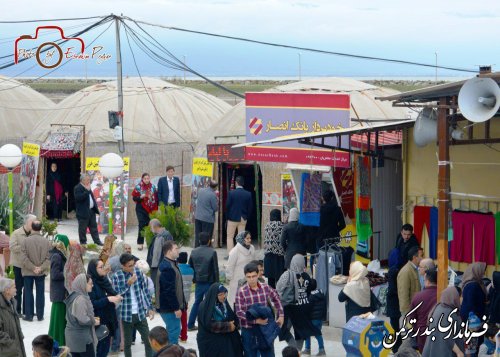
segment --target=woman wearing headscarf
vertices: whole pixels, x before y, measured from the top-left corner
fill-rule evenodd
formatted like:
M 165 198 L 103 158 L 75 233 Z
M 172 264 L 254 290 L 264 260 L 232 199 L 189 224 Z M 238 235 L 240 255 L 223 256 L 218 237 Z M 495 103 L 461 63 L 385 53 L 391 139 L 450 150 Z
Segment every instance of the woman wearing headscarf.
M 122 240 L 117 240 L 115 241 L 114 241 L 110 256 L 106 263 L 106 266 L 110 268 L 108 269 L 110 272 L 112 274 L 121 269 L 121 265 L 119 261 L 120 257 L 124 252 L 125 254 L 125 242 Z
M 300 254 L 296 254 L 291 260 L 289 269 L 283 273 L 276 285 L 276 289 L 282 301 L 285 317 L 284 322 L 280 336 L 280 340 L 285 339 L 289 345 L 294 345 L 300 350 L 304 341 L 308 337 L 321 335 L 321 331 L 316 328 L 312 323 L 310 317 L 310 308 L 308 297 L 308 289 L 310 281 L 310 277 L 305 271 L 305 257 Z M 294 286 L 294 302 L 287 304 L 283 299 L 287 286 Z M 294 330 L 294 336 L 289 332 L 292 325 Z
M 92 290 L 89 294 L 94 310 L 94 315 L 100 318 L 101 325 L 106 325 L 109 331 L 109 335 L 98 342 L 97 346 L 96 357 L 104 357 L 108 355 L 110 348 L 110 340 L 111 338 L 119 327 L 116 312 L 116 305 L 122 301 L 122 297 L 116 293 L 107 277 L 103 261 L 96 259 L 91 259 L 88 264 L 87 273 L 93 281 L 93 286 Z
M 139 224 L 139 229 L 137 241 L 139 251 L 143 249 L 144 239 L 142 235 L 142 229 L 148 225 L 150 220 L 149 214 L 158 209 L 158 191 L 155 185 L 151 183 L 149 174 L 143 172 L 140 183 L 136 185 L 132 193 L 132 197 L 136 205 L 136 213 Z
M 62 217 L 62 212 L 63 196 L 68 196 L 68 192 L 64 189 L 62 177 L 59 171 L 56 163 L 52 163 L 46 179 L 46 187 L 47 201 L 52 213 L 51 217 L 52 219 L 60 221 Z
M 280 242 L 282 247 L 285 252 L 285 268 L 289 269 L 291 260 L 295 254 L 300 254 L 305 255 L 306 253 L 307 243 L 305 233 L 304 226 L 298 222 L 299 220 L 299 212 L 297 208 L 292 208 L 289 213 L 289 217 L 288 222 L 283 228 Z
M 376 311 L 379 306 L 379 302 L 371 290 L 368 278 L 366 278 L 368 271 L 366 267 L 359 261 L 354 261 L 350 266 L 348 282 L 339 294 L 338 298 L 340 302 L 346 302 L 346 323 L 354 316 Z
M 281 219 L 281 211 L 278 209 L 273 209 L 270 213 L 270 222 L 267 223 L 265 227 L 264 244 L 264 250 L 265 254 L 264 261 L 264 274 L 268 279 L 268 283 L 271 287 L 275 288 L 277 281 L 285 270 L 284 265 L 284 250 L 280 243 L 283 226 Z
M 83 256 L 85 251 L 84 247 L 75 241 L 71 241 L 69 247 L 69 255 L 64 268 L 64 285 L 67 291 L 70 293 L 72 292 L 72 284 L 76 277 L 80 274 L 85 273 L 85 269 L 84 265 Z
M 236 357 L 243 356 L 243 352 L 241 340 L 238 330 L 238 320 L 233 310 L 227 301 L 227 290 L 221 283 L 213 283 L 209 289 L 203 301 L 200 305 L 198 313 L 198 328 L 197 341 L 200 357 L 220 357 L 229 356 Z
M 441 357 L 464 356 L 464 352 L 465 348 L 463 339 L 454 339 L 452 337 L 457 335 L 458 330 L 462 330 L 463 334 L 462 320 L 458 311 L 452 312 L 460 307 L 460 297 L 457 288 L 452 286 L 442 291 L 439 304 L 438 302 L 429 315 L 429 320 L 432 316 L 432 322 L 429 322 L 428 330 L 433 332 L 427 337 L 422 356 L 425 357 L 432 357 L 437 356 Z M 444 327 L 448 327 L 451 321 L 453 331 L 455 331 L 450 338 L 448 329 L 442 332 L 437 328 L 439 323 Z M 443 315 L 443 321 L 439 321 Z
M 68 237 L 65 235 L 57 234 L 54 239 L 55 245 L 51 251 L 51 255 L 50 259 L 51 263 L 50 274 L 50 299 L 52 304 L 51 309 L 50 322 L 48 335 L 52 337 L 60 346 L 65 345 L 65 335 L 64 335 L 66 323 L 65 314 L 66 316 L 66 307 L 64 301 L 68 295 L 68 292 L 65 287 L 64 269 L 67 261 L 68 249 L 70 243 Z
M 463 274 L 462 281 L 460 285 L 462 289 L 462 296 L 463 298 L 460 310 L 461 317 L 463 321 L 467 321 L 470 312 L 473 312 L 480 320 L 486 312 L 486 298 L 487 296 L 486 289 L 482 280 L 486 269 L 486 264 L 482 262 L 478 262 L 469 265 Z
M 21 328 L 19 317 L 16 308 L 16 302 L 14 298 L 16 294 L 16 289 L 14 280 L 5 278 L 0 278 L 0 356 L 5 357 L 26 357 L 26 354 L 23 341 L 24 337 Z
M 255 249 L 251 243 L 251 236 L 249 231 L 242 231 L 236 237 L 237 244 L 231 249 L 226 269 L 226 278 L 230 281 L 229 286 L 228 303 L 233 307 L 237 291 L 239 280 L 244 278 L 244 266 L 255 259 Z
M 388 282 L 387 296 L 386 300 L 387 304 L 387 308 L 386 315 L 390 318 L 390 322 L 392 327 L 395 331 L 399 331 L 400 327 L 399 324 L 399 320 L 401 316 L 401 312 L 399 306 L 399 302 L 397 286 L 397 277 L 399 270 L 398 266 L 399 258 L 399 249 L 394 248 L 390 251 L 388 261 L 389 265 L 389 269 L 386 275 Z M 401 343 L 401 339 L 398 340 L 392 349 L 393 353 L 397 352 Z
M 334 194 L 332 190 L 328 190 L 323 193 L 322 198 L 324 203 L 320 209 L 320 240 L 318 245 L 319 247 L 323 246 L 324 240 L 330 238 L 335 238 L 340 237 L 340 233 L 346 226 L 344 216 L 341 208 L 338 204 Z
M 83 272 L 75 278 L 72 285 L 73 290 L 65 301 L 67 310 L 66 317 L 67 323 L 65 331 L 66 344 L 69 348 L 73 357 L 95 357 L 95 352 L 97 344 L 97 338 L 95 332 L 95 326 L 99 325 L 99 318 L 95 317 L 94 313 L 94 309 L 88 293 L 92 291 L 93 285 L 92 279 Z

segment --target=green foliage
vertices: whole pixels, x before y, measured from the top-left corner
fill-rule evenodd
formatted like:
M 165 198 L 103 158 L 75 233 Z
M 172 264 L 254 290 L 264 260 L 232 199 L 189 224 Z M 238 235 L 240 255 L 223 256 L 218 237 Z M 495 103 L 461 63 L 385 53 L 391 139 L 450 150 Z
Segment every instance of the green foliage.
M 57 235 L 57 228 L 58 224 L 57 221 L 50 221 L 47 217 L 43 217 L 42 220 L 42 231 L 43 235 L 52 236 L 54 236 L 56 233 Z
M 98 246 L 94 243 L 89 243 L 88 245 L 87 243 L 86 249 L 87 251 L 100 252 L 100 250 L 99 246 Z
M 150 214 L 150 218 L 152 219 L 156 218 L 161 222 L 162 226 L 166 228 L 172 235 L 175 242 L 182 246 L 186 246 L 190 244 L 191 239 L 193 232 L 193 227 L 188 222 L 184 214 L 180 209 L 176 209 L 170 206 L 165 206 L 164 204 L 160 204 L 159 209 Z M 153 238 L 153 234 L 148 225 L 142 230 L 142 234 L 145 238 L 147 245 L 149 246 Z
M 16 194 L 13 197 L 13 208 L 14 230 L 20 227 L 24 224 L 24 217 L 28 209 L 30 201 L 29 202 L 29 197 Z M 5 231 L 10 235 L 9 228 L 9 199 L 7 190 L 0 190 L 0 230 Z

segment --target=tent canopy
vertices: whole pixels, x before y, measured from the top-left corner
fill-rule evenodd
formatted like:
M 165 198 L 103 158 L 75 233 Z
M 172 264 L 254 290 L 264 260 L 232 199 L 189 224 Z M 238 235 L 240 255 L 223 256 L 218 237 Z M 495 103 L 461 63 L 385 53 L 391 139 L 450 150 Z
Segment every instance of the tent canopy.
M 159 79 L 143 77 L 144 78 L 127 78 L 123 80 L 124 123 L 123 127 L 124 141 L 131 143 L 156 143 L 160 144 L 185 142 L 192 143 L 198 142 L 203 134 L 229 110 L 231 106 L 218 98 L 199 90 L 177 86 Z M 108 111 L 117 111 L 117 82 L 113 81 L 94 85 L 80 90 L 62 101 L 36 126 L 32 138 L 41 142 L 45 141 L 51 130 L 51 124 L 66 125 L 85 125 L 86 141 L 91 143 L 108 142 L 115 142 L 112 129 L 109 129 Z

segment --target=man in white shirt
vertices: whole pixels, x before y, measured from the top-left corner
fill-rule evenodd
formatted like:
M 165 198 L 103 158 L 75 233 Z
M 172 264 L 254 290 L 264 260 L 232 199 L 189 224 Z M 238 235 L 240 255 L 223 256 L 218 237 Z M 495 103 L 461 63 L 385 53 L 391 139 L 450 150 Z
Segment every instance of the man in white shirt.
M 161 177 L 158 183 L 158 194 L 159 202 L 164 204 L 165 206 L 169 205 L 179 209 L 180 205 L 180 181 L 178 177 L 174 177 L 175 171 L 174 167 L 169 165 L 166 169 L 166 177 Z

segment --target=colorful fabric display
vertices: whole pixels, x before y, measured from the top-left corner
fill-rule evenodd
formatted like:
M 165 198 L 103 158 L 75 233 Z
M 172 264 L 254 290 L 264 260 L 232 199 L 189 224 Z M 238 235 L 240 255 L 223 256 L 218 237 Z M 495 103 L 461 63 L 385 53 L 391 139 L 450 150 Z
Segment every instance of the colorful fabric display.
M 315 226 L 319 227 L 320 223 L 321 194 L 321 174 L 317 173 L 313 174 L 303 173 L 300 194 L 301 201 L 299 222 L 304 225 L 311 226 Z

